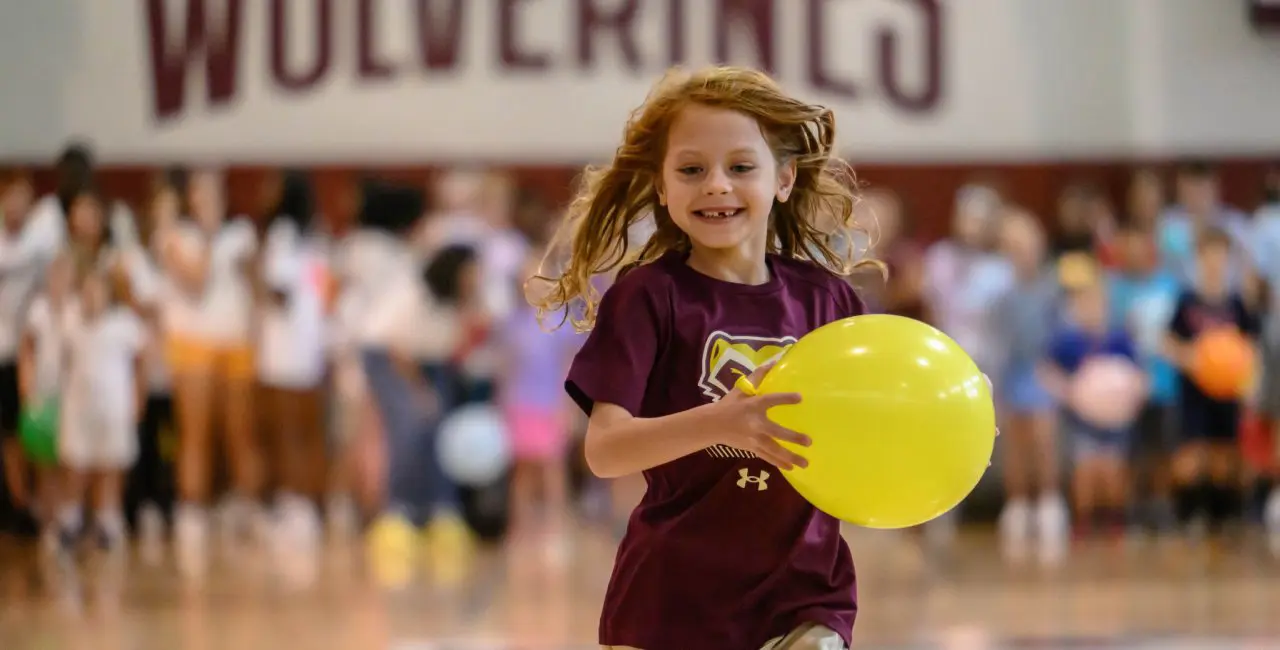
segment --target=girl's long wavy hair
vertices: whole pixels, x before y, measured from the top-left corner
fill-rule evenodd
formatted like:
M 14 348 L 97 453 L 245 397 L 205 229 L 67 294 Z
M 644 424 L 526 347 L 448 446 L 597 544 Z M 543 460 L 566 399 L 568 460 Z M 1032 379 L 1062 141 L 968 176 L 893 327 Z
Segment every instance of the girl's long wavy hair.
M 773 80 L 761 72 L 737 67 L 714 67 L 690 73 L 674 69 L 662 78 L 628 121 L 622 142 L 608 167 L 587 167 L 578 191 L 537 275 L 526 284 L 527 297 L 542 319 L 556 311 L 579 331 L 589 331 L 594 324 L 600 293 L 593 279 L 654 261 L 670 250 L 690 250 L 690 240 L 656 198 L 670 127 L 682 108 L 694 104 L 737 111 L 755 118 L 779 163 L 796 165 L 796 180 L 789 201 L 775 204 L 771 213 L 769 252 L 810 261 L 844 277 L 863 264 L 884 268 L 873 259 L 858 259 L 853 249 L 855 179 L 850 165 L 832 156 L 836 136 L 834 112 L 822 106 L 807 104 L 787 95 Z M 629 245 L 628 235 L 634 223 L 652 214 L 656 229 L 637 252 Z M 568 262 L 558 274 L 548 267 L 557 248 L 556 242 L 568 242 Z

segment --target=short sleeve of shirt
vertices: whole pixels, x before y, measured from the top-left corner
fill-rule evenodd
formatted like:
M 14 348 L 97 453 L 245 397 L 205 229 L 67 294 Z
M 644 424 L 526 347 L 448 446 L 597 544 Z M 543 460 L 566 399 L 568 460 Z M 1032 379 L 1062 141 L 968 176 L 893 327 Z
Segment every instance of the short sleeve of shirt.
M 834 287 L 833 291 L 837 312 L 837 318 L 841 319 L 866 314 L 865 304 L 852 285 L 842 279 L 836 278 L 833 283 Z
M 642 267 L 621 278 L 604 293 L 598 310 L 595 325 L 574 358 L 565 385 L 566 390 L 582 410 L 589 416 L 596 402 L 616 404 L 634 415 L 639 415 L 650 375 L 663 342 L 670 315 L 662 286 Z
M 1181 340 L 1188 340 L 1194 337 L 1195 332 L 1193 331 L 1189 316 L 1189 311 L 1192 305 L 1194 298 L 1192 294 L 1185 292 L 1180 295 L 1169 326 L 1170 333 Z
M 1136 344 L 1131 334 L 1126 329 L 1117 329 L 1113 334 L 1114 339 L 1115 353 L 1137 363 L 1139 361 L 1139 357 Z
M 1073 368 L 1075 356 L 1075 348 L 1074 341 L 1063 332 L 1055 332 L 1049 340 L 1046 354 L 1048 361 L 1065 371 L 1070 372 Z

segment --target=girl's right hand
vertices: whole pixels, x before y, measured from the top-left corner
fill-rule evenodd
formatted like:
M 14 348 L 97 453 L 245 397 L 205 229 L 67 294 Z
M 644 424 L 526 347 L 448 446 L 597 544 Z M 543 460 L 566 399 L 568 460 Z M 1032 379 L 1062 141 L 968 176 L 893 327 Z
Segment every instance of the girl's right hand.
M 740 381 L 728 395 L 710 406 L 716 410 L 715 426 L 720 435 L 719 443 L 752 453 L 769 463 L 784 470 L 796 467 L 807 467 L 806 459 L 779 444 L 780 440 L 807 448 L 811 443 L 809 437 L 776 424 L 766 415 L 770 407 L 800 403 L 801 397 L 796 393 L 753 394 L 744 388 Z M 755 370 L 747 379 L 749 386 L 757 386 L 774 364 L 770 363 Z

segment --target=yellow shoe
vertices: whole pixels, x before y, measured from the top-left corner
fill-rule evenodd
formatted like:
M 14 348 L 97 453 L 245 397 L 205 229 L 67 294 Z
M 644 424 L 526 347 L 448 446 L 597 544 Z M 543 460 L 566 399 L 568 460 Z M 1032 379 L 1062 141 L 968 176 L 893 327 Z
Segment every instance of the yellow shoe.
M 437 577 L 441 582 L 453 584 L 461 580 L 465 575 L 475 551 L 475 541 L 471 530 L 463 520 L 455 514 L 434 516 L 424 530 L 423 537 L 428 559 Z
M 375 579 L 381 585 L 393 588 L 403 587 L 410 582 L 412 575 L 415 529 L 407 519 L 397 515 L 383 515 L 373 525 L 367 535 L 367 550 L 369 557 L 369 564 Z

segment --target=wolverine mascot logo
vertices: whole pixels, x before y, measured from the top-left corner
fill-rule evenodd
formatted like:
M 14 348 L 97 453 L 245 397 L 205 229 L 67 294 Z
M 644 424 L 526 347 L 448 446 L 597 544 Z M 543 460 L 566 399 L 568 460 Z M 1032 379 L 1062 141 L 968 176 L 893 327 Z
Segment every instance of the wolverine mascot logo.
M 797 340 L 792 337 L 763 337 L 733 336 L 722 331 L 715 331 L 708 336 L 703 351 L 699 386 L 712 401 L 717 401 L 731 391 L 739 377 L 748 376 L 757 368 L 778 359 Z
M 764 337 L 734 336 L 722 331 L 715 331 L 708 336 L 703 349 L 699 387 L 714 403 L 730 392 L 739 378 L 748 376 L 757 368 L 780 358 L 785 351 L 797 341 L 794 337 Z M 715 445 L 704 450 L 711 456 L 721 458 L 754 458 L 752 453 L 724 445 Z

